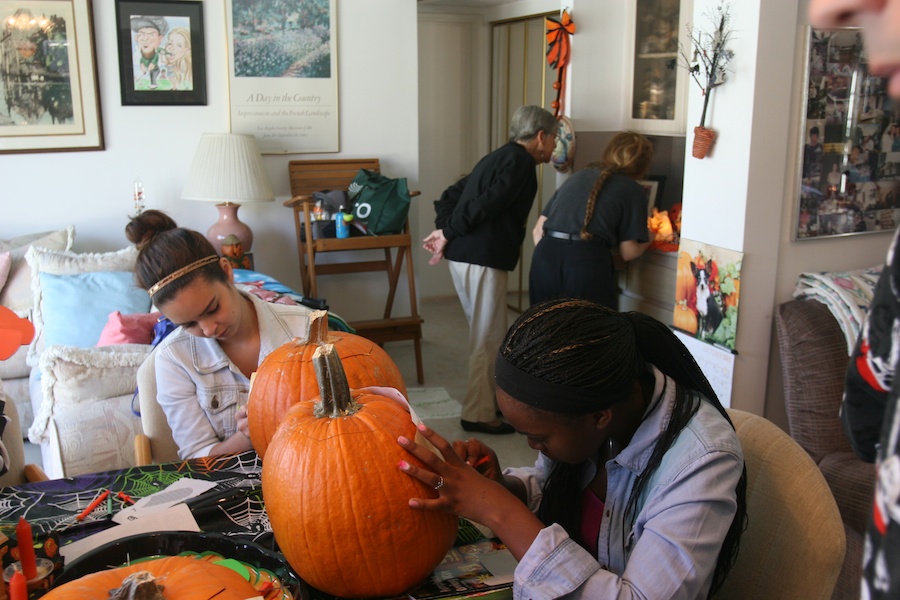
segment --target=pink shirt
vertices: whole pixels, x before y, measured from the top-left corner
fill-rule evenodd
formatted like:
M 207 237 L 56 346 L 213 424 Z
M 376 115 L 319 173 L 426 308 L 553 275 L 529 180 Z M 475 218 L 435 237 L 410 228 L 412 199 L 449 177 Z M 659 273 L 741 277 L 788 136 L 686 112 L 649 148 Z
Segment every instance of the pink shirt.
M 582 494 L 583 506 L 580 535 L 586 546 L 586 549 L 591 552 L 593 556 L 597 556 L 599 531 L 601 525 L 604 507 L 604 503 L 594 494 L 590 488 L 585 488 Z

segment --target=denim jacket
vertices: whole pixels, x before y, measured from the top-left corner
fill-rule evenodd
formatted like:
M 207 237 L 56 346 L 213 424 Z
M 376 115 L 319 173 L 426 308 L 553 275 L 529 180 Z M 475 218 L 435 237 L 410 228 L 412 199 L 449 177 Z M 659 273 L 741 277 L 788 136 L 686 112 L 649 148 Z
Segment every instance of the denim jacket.
M 247 403 L 250 382 L 224 353 L 216 340 L 193 336 L 179 328 L 163 340 L 156 349 L 157 399 L 165 414 L 182 459 L 206 456 L 213 445 L 236 433 L 235 413 L 238 407 Z M 260 346 L 259 363 L 275 349 L 296 337 L 306 337 L 309 309 L 303 306 L 268 303 L 256 297 L 244 294 L 254 304 L 260 328 Z
M 736 486 L 742 473 L 743 455 L 734 429 L 710 403 L 704 401 L 667 452 L 639 498 L 633 525 L 623 532 L 626 505 L 636 478 L 646 465 L 655 444 L 671 418 L 675 397 L 675 382 L 654 368 L 656 379 L 655 398 L 629 445 L 607 464 L 608 490 L 598 540 L 598 556 L 593 556 L 556 524 L 543 528 L 515 570 L 514 599 L 531 600 L 558 598 L 601 598 L 705 599 L 708 595 L 719 550 L 736 511 Z M 534 467 L 507 469 L 505 473 L 519 478 L 526 484 L 529 506 L 535 511 L 541 500 L 541 487 L 553 463 L 540 454 Z M 585 488 L 597 472 L 593 464 L 584 477 Z

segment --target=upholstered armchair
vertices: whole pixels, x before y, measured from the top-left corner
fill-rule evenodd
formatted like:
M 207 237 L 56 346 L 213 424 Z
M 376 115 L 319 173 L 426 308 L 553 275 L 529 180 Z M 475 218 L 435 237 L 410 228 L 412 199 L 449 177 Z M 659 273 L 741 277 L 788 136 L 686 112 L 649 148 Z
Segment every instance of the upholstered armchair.
M 776 326 L 784 378 L 784 394 L 790 434 L 809 454 L 821 470 L 833 494 L 841 514 L 847 540 L 847 551 L 833 598 L 859 598 L 863 536 L 871 510 L 874 491 L 875 467 L 860 460 L 853 452 L 843 430 L 839 414 L 844 387 L 844 379 L 849 360 L 846 339 L 838 323 L 826 305 L 815 300 L 793 300 L 777 306 Z

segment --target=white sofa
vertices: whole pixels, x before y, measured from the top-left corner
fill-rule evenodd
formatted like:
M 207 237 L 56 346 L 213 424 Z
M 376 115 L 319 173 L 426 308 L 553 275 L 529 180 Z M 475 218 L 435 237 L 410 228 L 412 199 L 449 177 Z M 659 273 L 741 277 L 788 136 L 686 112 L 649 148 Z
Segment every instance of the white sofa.
M 36 333 L 25 357 L 31 370 L 29 390 L 34 417 L 28 431 L 29 440 L 41 446 L 43 467 L 49 477 L 56 478 L 134 466 L 133 439 L 140 430 L 140 417 L 132 409 L 137 370 L 150 351 L 149 343 L 96 346 L 113 313 L 148 315 L 151 308 L 149 296 L 133 284 L 133 272 L 137 251 L 132 247 L 105 253 L 79 253 L 33 246 L 24 255 L 31 270 L 32 318 Z
M 0 305 L 13 310 L 18 316 L 30 318 L 33 309 L 32 272 L 25 259 L 26 252 L 33 245 L 55 250 L 69 251 L 73 245 L 75 234 L 74 226 L 65 229 L 57 231 L 47 231 L 18 237 L 8 240 L 0 240 Z M 33 420 L 33 411 L 29 391 L 29 376 L 31 369 L 26 360 L 28 346 L 20 348 L 11 358 L 0 362 L 0 378 L 3 382 L 4 390 L 16 405 L 19 417 L 21 431 L 26 433 Z

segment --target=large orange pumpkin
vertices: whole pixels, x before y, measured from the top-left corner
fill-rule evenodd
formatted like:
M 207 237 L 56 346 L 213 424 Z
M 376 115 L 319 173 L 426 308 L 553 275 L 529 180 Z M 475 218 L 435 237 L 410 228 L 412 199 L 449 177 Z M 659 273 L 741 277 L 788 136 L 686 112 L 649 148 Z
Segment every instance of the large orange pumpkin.
M 351 387 L 383 386 L 397 388 L 406 397 L 406 389 L 399 369 L 387 353 L 375 343 L 363 337 L 345 332 L 329 331 L 327 311 L 313 311 L 310 315 L 308 335 L 306 339 L 297 338 L 281 346 L 268 355 L 260 365 L 252 380 L 247 407 L 251 442 L 260 457 L 264 457 L 270 441 L 289 408 L 296 403 L 318 397 L 319 391 L 311 357 L 320 344 L 327 343 L 334 345 L 343 363 Z
M 409 498 L 436 498 L 437 492 L 397 468 L 401 459 L 422 467 L 422 463 L 396 443 L 399 435 L 414 439 L 417 431 L 406 408 L 394 399 L 349 389 L 337 352 L 329 343 L 316 350 L 314 361 L 321 387 L 321 401 L 300 403 L 291 408 L 269 445 L 262 471 L 262 489 L 270 522 L 279 547 L 295 571 L 310 585 L 328 594 L 351 598 L 398 595 L 426 577 L 439 564 L 456 538 L 457 517 L 445 512 L 411 509 L 408 504 Z
M 696 335 L 698 327 L 698 321 L 697 314 L 683 302 L 676 304 L 673 313 L 673 326 L 683 331 L 692 335 Z
M 145 570 L 155 577 L 163 587 L 162 593 L 164 598 L 170 600 L 207 600 L 213 597 L 217 600 L 244 600 L 258 596 L 259 592 L 237 572 L 224 566 L 190 557 L 174 556 L 139 562 L 128 566 L 99 571 L 82 577 L 53 589 L 41 597 L 47 600 L 108 600 L 110 591 L 120 587 L 126 577 Z

